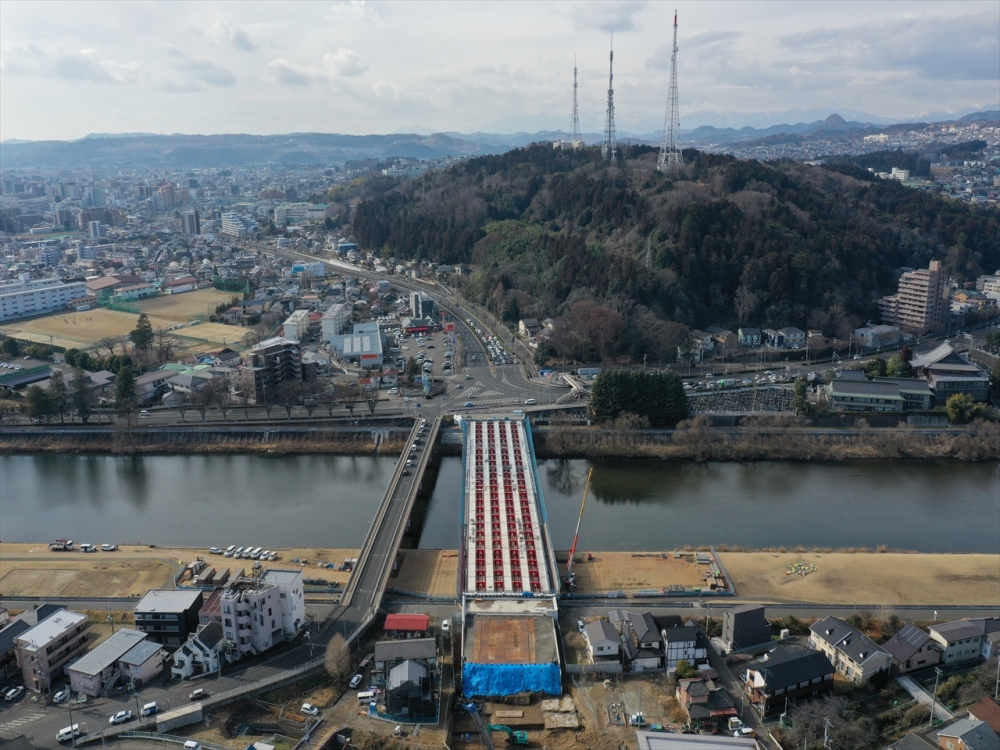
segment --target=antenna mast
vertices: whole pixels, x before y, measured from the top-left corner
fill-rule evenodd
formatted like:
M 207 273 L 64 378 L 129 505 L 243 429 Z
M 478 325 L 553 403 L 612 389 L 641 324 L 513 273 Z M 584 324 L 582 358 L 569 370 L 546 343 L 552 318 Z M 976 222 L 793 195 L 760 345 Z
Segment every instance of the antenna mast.
M 616 159 L 617 147 L 614 119 L 613 60 L 613 44 L 610 53 L 609 76 L 609 84 L 607 104 L 607 113 L 604 138 L 601 154 L 604 159 L 613 161 Z
M 580 149 L 583 145 L 580 133 L 578 110 L 578 98 L 577 93 L 578 89 L 577 78 L 577 69 L 576 60 L 574 60 L 574 77 L 573 92 L 572 115 L 570 140 L 572 149 Z
M 675 12 L 673 31 L 673 41 L 668 99 L 665 118 L 664 133 L 659 155 L 657 167 L 659 171 L 668 174 L 674 174 L 681 170 L 682 160 L 679 144 L 679 137 L 680 133 L 677 76 L 677 32 L 678 24 L 676 10 Z

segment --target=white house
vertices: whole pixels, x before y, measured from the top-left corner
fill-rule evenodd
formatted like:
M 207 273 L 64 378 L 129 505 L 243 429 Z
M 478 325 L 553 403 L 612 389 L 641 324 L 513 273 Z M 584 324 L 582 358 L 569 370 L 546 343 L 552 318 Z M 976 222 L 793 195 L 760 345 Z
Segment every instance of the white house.
M 989 658 L 994 644 L 998 641 L 997 634 L 1000 629 L 1000 618 L 984 617 L 935 624 L 928 628 L 930 636 L 939 646 L 942 652 L 941 661 L 946 664 L 960 663 L 981 658 Z
M 274 584 L 278 586 L 279 594 L 279 603 L 281 611 L 283 636 L 285 640 L 290 640 L 296 637 L 305 624 L 306 620 L 304 600 L 304 594 L 303 575 L 301 570 L 288 570 L 268 569 L 260 579 L 264 584 Z
M 606 620 L 600 619 L 587 624 L 584 632 L 592 662 L 618 660 L 620 641 L 617 630 Z
M 201 675 L 219 672 L 225 656 L 225 640 L 223 636 L 223 628 L 219 623 L 211 622 L 200 626 L 196 632 L 191 634 L 186 642 L 173 654 L 172 678 L 187 679 Z
M 675 670 L 680 660 L 685 660 L 692 666 L 707 662 L 708 656 L 708 647 L 699 630 L 694 627 L 674 627 L 661 630 L 661 636 L 665 645 L 665 666 L 668 672 Z

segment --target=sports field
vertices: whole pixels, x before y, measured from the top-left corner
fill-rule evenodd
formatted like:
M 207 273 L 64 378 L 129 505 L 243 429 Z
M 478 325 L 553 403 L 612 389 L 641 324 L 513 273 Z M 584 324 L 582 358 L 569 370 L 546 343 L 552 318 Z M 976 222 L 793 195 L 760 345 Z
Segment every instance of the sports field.
M 233 294 L 212 289 L 206 289 L 177 295 L 167 295 L 137 302 L 139 309 L 147 314 L 153 329 L 170 329 L 183 323 L 184 327 L 172 332 L 185 346 L 206 342 L 213 344 L 237 344 L 247 332 L 245 328 L 205 322 L 193 327 L 186 325 L 193 319 L 207 321 L 217 305 L 232 299 Z M 4 326 L 5 332 L 18 338 L 69 348 L 87 348 L 104 338 L 126 335 L 135 328 L 138 314 L 96 308 L 81 312 L 65 312 L 25 321 L 14 321 Z

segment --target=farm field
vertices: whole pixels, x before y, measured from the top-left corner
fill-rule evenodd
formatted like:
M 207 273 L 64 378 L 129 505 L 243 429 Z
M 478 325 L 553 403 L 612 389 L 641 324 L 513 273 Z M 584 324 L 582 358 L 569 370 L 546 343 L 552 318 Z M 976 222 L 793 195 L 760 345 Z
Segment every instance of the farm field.
M 4 326 L 5 332 L 22 339 L 69 348 L 87 348 L 106 337 L 126 335 L 135 328 L 138 314 L 98 308 L 80 312 L 65 312 L 25 321 L 14 321 Z M 206 321 L 217 305 L 232 299 L 233 294 L 212 289 L 205 289 L 178 295 L 170 295 L 144 300 L 137 303 L 139 308 L 148 315 L 153 329 L 170 328 L 198 318 Z M 173 332 L 183 345 L 195 346 L 206 341 L 208 349 L 217 344 L 237 344 L 247 332 L 243 327 L 204 322 L 197 326 L 183 328 Z

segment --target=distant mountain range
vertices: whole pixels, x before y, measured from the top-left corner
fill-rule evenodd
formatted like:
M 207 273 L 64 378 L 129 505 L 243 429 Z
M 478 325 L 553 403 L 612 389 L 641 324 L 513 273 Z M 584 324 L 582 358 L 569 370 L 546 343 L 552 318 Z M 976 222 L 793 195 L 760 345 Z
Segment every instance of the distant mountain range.
M 243 134 L 202 135 L 133 133 L 114 134 L 98 133 L 73 141 L 30 141 L 11 139 L 0 142 L 0 162 L 7 168 L 56 168 L 63 169 L 127 167 L 212 168 L 267 163 L 290 165 L 341 165 L 351 160 L 402 157 L 421 159 L 503 153 L 512 149 L 539 142 L 570 139 L 565 131 L 539 131 L 534 133 L 520 132 L 511 134 L 442 132 L 433 134 L 399 133 L 383 135 L 352 135 L 305 133 L 266 136 Z M 774 125 L 762 128 L 744 127 L 738 129 L 705 125 L 682 133 L 683 142 L 695 146 L 733 144 L 781 135 L 798 136 L 835 135 L 857 130 L 882 130 L 892 126 L 844 119 L 837 113 L 809 123 Z M 657 144 L 661 138 L 660 132 L 636 134 L 620 131 L 617 139 L 622 142 Z M 967 114 L 953 121 L 970 122 L 979 120 L 1000 121 L 1000 111 L 992 110 Z M 601 143 L 602 133 L 586 133 L 581 136 L 586 143 Z

